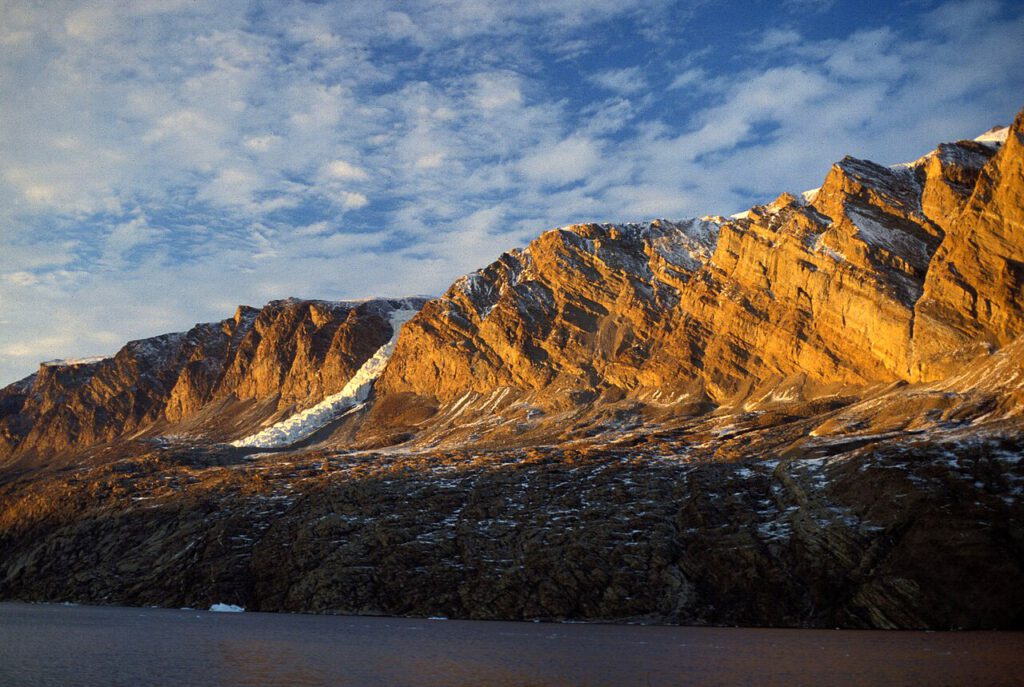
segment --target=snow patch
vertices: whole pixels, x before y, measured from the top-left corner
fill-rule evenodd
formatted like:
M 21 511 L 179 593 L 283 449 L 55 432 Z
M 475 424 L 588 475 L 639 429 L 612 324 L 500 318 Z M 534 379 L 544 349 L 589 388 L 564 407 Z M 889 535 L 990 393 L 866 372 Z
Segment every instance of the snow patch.
M 974 141 L 988 145 L 993 147 L 997 147 L 1005 143 L 1008 137 L 1009 131 L 1009 126 L 996 126 L 975 138 Z
M 41 365 L 45 367 L 58 367 L 84 365 L 97 363 L 106 360 L 113 359 L 112 355 L 97 356 L 78 358 L 60 359 L 56 359 L 42 362 Z
M 804 191 L 800 194 L 805 203 L 813 203 L 815 200 L 819 191 L 820 191 L 820 187 L 815 188 Z
M 714 219 L 690 219 L 677 222 L 672 222 L 665 220 L 655 220 L 650 226 L 649 239 L 654 250 L 669 263 L 692 271 L 698 269 L 709 260 L 711 254 L 716 246 L 721 223 Z M 655 230 L 663 232 L 658 236 Z
M 881 247 L 908 260 L 922 262 L 926 264 L 929 256 L 926 244 L 921 240 L 914 237 L 905 232 L 884 225 L 863 213 L 848 207 L 847 214 L 864 242 L 873 246 Z
M 417 309 L 398 309 L 392 311 L 389 316 L 392 333 L 391 339 L 373 354 L 357 371 L 340 392 L 326 398 L 318 404 L 254 434 L 232 442 L 234 447 L 280 448 L 289 446 L 310 436 L 337 418 L 360 407 L 366 400 L 374 383 L 383 371 L 394 349 L 402 326 L 417 313 Z

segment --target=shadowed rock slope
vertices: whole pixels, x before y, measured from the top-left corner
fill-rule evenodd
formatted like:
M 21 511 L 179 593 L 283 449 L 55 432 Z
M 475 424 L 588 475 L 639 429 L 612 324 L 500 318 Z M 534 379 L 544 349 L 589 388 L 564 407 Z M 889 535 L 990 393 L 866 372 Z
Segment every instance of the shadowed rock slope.
M 281 460 L 245 458 L 222 449 L 138 446 L 104 463 L 0 487 L 0 598 L 205 608 L 219 602 L 262 611 L 414 615 L 502 619 L 587 620 L 775 626 L 889 628 L 1024 628 L 1024 466 L 1021 439 L 980 435 L 975 428 L 951 428 L 940 435 L 909 433 L 815 440 L 805 453 L 786 451 L 778 445 L 806 433 L 810 423 L 795 416 L 765 426 L 761 415 L 701 419 L 676 430 L 624 434 L 601 442 L 520 450 L 411 453 L 302 452 Z

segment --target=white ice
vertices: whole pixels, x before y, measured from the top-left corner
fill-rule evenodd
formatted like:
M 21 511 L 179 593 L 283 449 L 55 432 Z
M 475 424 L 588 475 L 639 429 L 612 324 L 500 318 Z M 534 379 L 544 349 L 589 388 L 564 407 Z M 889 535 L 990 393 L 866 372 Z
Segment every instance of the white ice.
M 1005 143 L 1008 137 L 1009 129 L 1008 125 L 1003 127 L 994 127 L 974 139 L 977 142 L 983 143 L 991 145 L 995 144 L 997 145 Z
M 244 608 L 238 605 L 222 603 L 216 603 L 210 606 L 209 611 L 214 612 L 244 612 Z
M 59 359 L 51 360 L 42 362 L 41 364 L 48 367 L 69 366 L 88 364 L 94 363 L 113 358 L 113 355 L 96 356 L 79 358 Z
M 393 310 L 388 317 L 393 331 L 390 340 L 374 353 L 357 371 L 341 391 L 324 399 L 319 403 L 257 433 L 232 442 L 236 447 L 281 448 L 291 445 L 310 436 L 344 413 L 362 404 L 367 398 L 374 383 L 383 371 L 394 349 L 401 327 L 419 311 L 413 309 Z

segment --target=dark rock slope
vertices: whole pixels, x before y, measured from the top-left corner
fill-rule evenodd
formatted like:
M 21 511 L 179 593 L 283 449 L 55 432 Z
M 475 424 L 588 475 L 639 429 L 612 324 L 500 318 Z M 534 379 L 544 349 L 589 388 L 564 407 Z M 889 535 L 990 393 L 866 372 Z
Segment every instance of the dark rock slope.
M 250 610 L 558 620 L 568 619 L 773 626 L 893 628 L 1024 628 L 1024 466 L 1020 441 L 951 430 L 940 436 L 818 443 L 819 457 L 792 457 L 768 447 L 799 428 L 765 427 L 753 416 L 603 445 L 479 453 L 453 452 L 427 455 L 306 453 L 281 461 L 254 460 L 203 449 L 143 450 L 118 461 L 0 488 L 0 596 L 10 598 L 205 608 L 214 603 L 236 603 Z M 714 451 L 734 437 L 764 452 L 760 460 L 718 463 Z

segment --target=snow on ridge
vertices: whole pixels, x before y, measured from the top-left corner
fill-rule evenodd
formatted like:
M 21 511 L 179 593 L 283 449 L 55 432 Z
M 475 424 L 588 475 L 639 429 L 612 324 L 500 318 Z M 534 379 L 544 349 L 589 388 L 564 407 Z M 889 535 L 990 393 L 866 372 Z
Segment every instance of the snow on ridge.
M 997 126 L 990 129 L 974 139 L 974 141 L 988 145 L 997 147 L 1005 143 L 1008 137 L 1010 126 Z
M 716 246 L 722 221 L 715 217 L 698 218 L 674 222 L 663 220 L 655 220 L 651 226 L 661 229 L 665 232 L 657 236 L 652 235 L 647 238 L 656 252 L 669 263 L 690 270 L 695 270 L 708 261 Z
M 115 356 L 112 355 L 102 355 L 96 356 L 78 358 L 56 359 L 45 361 L 39 364 L 45 367 L 59 367 L 83 365 L 92 364 L 111 359 Z
M 375 352 L 356 372 L 341 391 L 324 399 L 319 403 L 286 419 L 247 437 L 231 442 L 235 447 L 281 448 L 289 446 L 310 436 L 337 418 L 360 407 L 366 400 L 374 383 L 383 371 L 394 349 L 402 326 L 417 313 L 418 309 L 409 308 L 410 303 L 403 301 L 403 308 L 393 310 L 388 314 L 393 336 Z

